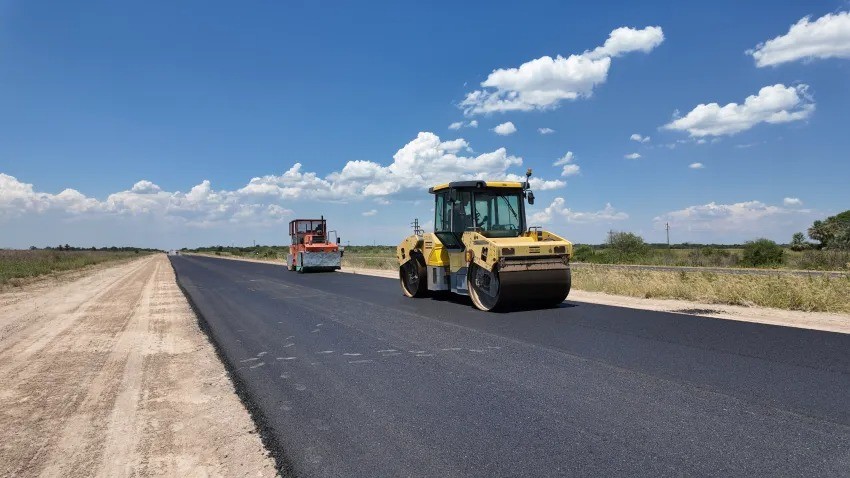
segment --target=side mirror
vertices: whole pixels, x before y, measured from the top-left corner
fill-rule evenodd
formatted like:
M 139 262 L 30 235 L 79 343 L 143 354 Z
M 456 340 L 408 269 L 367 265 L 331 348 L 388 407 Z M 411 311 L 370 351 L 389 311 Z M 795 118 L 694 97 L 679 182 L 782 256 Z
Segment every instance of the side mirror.
M 336 243 L 339 245 L 341 242 L 340 238 L 338 236 L 336 239 Z
M 533 192 L 529 191 L 528 194 L 528 203 L 533 206 L 535 198 Z

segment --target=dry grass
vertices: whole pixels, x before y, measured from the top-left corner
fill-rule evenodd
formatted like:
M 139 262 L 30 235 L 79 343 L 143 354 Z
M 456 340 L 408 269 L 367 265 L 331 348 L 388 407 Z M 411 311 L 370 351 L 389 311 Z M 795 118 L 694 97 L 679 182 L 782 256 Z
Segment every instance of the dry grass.
M 675 272 L 616 270 L 599 267 L 573 269 L 573 287 L 577 289 L 646 298 L 678 299 L 710 303 L 766 307 L 813 312 L 850 313 L 850 276 L 840 278 L 818 277 L 799 277 L 786 274 L 766 275 L 740 275 L 697 272 Z
M 379 256 L 373 255 L 365 256 L 354 253 L 350 253 L 346 251 L 342 259 L 342 266 L 352 268 L 374 269 L 387 270 L 396 270 L 399 266 L 398 261 L 394 254 L 387 256 Z
M 133 252 L 93 251 L 63 251 L 41 250 L 0 250 L 0 285 L 8 284 L 17 285 L 21 280 L 47 274 L 54 272 L 67 271 L 105 262 L 140 256 Z

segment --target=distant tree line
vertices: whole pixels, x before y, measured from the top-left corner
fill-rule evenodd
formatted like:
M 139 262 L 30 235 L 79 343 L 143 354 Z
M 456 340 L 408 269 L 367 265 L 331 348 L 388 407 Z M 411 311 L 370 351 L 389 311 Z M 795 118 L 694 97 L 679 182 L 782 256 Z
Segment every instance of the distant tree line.
M 789 267 L 818 270 L 850 268 L 850 210 L 815 222 L 808 230 L 808 236 L 817 243 L 808 242 L 802 232 L 795 233 L 789 245 L 781 245 L 769 239 L 758 238 L 741 245 L 699 244 L 685 243 L 668 246 L 664 244 L 646 244 L 639 235 L 628 232 L 610 232 L 606 243 L 599 245 L 575 245 L 573 253 L 573 261 L 613 264 L 659 264 L 728 267 Z M 785 247 L 799 253 L 790 258 Z
M 802 250 L 813 247 L 818 249 L 839 250 L 850 250 L 850 209 L 834 216 L 829 217 L 824 220 L 817 220 L 813 224 L 807 231 L 808 235 L 812 240 L 817 241 L 817 245 L 806 242 L 802 233 L 795 233 L 792 239 L 792 247 L 796 250 Z
M 67 244 L 61 245 L 61 244 L 55 247 L 49 246 L 43 248 L 39 248 L 35 246 L 30 246 L 29 250 L 40 250 L 63 251 L 97 251 L 120 252 L 164 252 L 160 249 L 125 246 L 118 247 L 118 246 L 103 247 L 97 248 L 93 246 L 89 247 L 80 247 Z

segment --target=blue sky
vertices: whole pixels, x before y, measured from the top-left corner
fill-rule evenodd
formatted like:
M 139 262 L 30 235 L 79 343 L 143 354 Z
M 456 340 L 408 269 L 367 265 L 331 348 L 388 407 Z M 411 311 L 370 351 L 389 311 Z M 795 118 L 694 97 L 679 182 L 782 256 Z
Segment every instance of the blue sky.
M 161 247 L 285 242 L 286 222 L 294 217 L 324 214 L 351 244 L 398 243 L 414 216 L 426 223 L 433 216 L 427 182 L 450 177 L 505 176 L 533 168 L 538 182 L 532 220 L 577 242 L 602 242 L 608 229 L 636 231 L 650 241 L 664 241 L 663 223 L 670 222 L 673 241 L 738 242 L 764 235 L 783 242 L 818 218 L 848 209 L 850 80 L 850 3 L 814 1 L 743 5 L 739 2 L 566 5 L 562 2 L 506 3 L 411 3 L 256 2 L 249 6 L 220 2 L 149 2 L 137 3 L 0 2 L 0 231 L 0 248 L 69 243 L 84 245 L 130 244 Z M 516 131 L 502 136 L 493 128 L 510 121 Z

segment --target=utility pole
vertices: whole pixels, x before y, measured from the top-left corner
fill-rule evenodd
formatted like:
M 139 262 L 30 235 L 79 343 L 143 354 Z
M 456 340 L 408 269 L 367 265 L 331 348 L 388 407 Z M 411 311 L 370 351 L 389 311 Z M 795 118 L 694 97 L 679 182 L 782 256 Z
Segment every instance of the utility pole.
M 415 218 L 413 223 L 411 223 L 412 228 L 413 227 L 415 236 L 416 235 L 422 235 L 424 231 L 421 229 L 419 223 L 418 218 Z
M 667 242 L 668 249 L 670 249 L 670 234 L 669 236 L 670 226 L 668 221 L 665 225 L 666 230 Z

